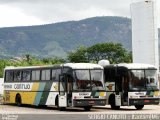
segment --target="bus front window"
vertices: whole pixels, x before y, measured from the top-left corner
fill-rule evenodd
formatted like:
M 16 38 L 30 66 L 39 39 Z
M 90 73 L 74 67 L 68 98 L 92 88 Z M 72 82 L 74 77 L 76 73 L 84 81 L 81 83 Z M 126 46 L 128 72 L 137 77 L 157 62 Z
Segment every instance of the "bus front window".
M 146 84 L 145 79 L 144 70 L 131 70 L 130 75 L 131 80 L 130 87 L 131 90 L 145 90 L 145 82 Z
M 158 88 L 157 81 L 156 70 L 131 70 L 131 76 L 130 74 L 131 80 L 130 89 L 133 90 L 157 90 Z
M 158 80 L 156 74 L 156 70 L 145 70 L 146 80 L 147 86 L 146 84 L 147 90 L 157 90 L 158 89 L 158 85 L 157 84 Z
M 76 86 L 77 84 L 76 89 L 87 89 L 87 86 L 90 82 L 90 77 L 89 70 L 75 70 L 76 84 L 77 82 Z
M 76 86 L 76 90 L 83 90 L 81 89 L 86 90 L 92 90 L 90 89 L 94 90 L 95 88 L 95 90 L 99 89 L 103 89 L 103 70 L 75 70 L 75 74 L 76 82 L 77 83 Z
M 91 85 L 90 85 L 92 88 L 92 90 L 100 90 L 104 89 L 103 86 L 103 71 L 101 70 L 91 70 L 90 74 L 91 72 Z

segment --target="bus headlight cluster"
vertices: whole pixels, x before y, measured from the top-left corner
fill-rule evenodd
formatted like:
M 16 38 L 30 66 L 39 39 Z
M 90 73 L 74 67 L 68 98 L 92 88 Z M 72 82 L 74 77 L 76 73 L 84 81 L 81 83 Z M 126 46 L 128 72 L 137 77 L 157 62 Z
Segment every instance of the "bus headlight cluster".
M 130 96 L 130 98 L 139 98 L 139 96 Z
M 106 101 L 101 101 L 102 104 L 106 103 L 104 102 Z
M 81 101 L 77 101 L 78 105 L 79 104 L 83 103 Z

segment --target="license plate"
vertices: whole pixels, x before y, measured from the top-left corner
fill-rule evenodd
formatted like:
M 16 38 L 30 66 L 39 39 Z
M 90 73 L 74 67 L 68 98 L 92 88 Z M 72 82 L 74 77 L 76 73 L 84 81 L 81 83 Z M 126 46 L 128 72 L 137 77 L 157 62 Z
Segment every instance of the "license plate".
M 144 100 L 144 102 L 150 102 L 150 100 Z

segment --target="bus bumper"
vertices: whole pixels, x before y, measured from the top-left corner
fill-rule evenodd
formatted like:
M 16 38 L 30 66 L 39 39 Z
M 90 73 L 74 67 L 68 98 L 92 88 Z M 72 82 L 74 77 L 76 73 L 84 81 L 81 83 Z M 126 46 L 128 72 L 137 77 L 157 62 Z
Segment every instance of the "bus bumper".
M 158 105 L 159 103 L 159 98 L 154 99 L 156 98 L 153 99 L 149 98 L 147 99 L 129 99 L 129 105 Z
M 88 99 L 90 100 L 84 99 L 74 99 L 73 102 L 73 106 L 77 107 L 80 106 L 97 106 L 95 105 L 101 106 L 105 106 L 106 104 L 106 99 Z

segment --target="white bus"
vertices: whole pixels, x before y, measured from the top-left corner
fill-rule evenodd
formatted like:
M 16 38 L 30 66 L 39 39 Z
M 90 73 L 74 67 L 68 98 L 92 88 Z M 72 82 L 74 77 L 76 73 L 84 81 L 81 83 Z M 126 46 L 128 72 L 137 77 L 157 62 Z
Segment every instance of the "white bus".
M 90 110 L 92 106 L 97 105 L 102 106 L 106 104 L 106 94 L 104 88 L 103 67 L 99 65 L 95 64 L 85 63 L 68 63 L 59 65 L 51 66 L 43 66 L 21 67 L 7 67 L 5 68 L 4 77 L 4 102 L 7 103 L 15 103 L 19 106 L 23 104 L 27 104 L 39 106 L 39 105 L 44 106 L 48 106 L 53 105 L 57 106 L 60 110 L 65 110 L 66 107 L 82 107 L 86 110 Z
M 2 78 L 0 78 L 0 95 L 4 94 L 3 93 L 3 87 L 4 79 Z
M 108 65 L 104 66 L 105 83 L 107 98 L 107 104 L 110 104 L 112 109 L 119 109 L 121 105 L 122 106 L 132 106 L 132 105 L 136 107 L 136 109 L 141 109 L 145 106 L 143 105 L 148 105 L 152 104 L 157 105 L 159 104 L 159 90 L 158 85 L 159 87 L 158 80 L 157 70 L 154 66 L 146 64 L 139 64 L 133 63 L 127 64 L 123 63 L 125 64 L 120 64 Z
M 0 104 L 3 100 L 3 89 L 4 79 L 2 78 L 0 78 Z

